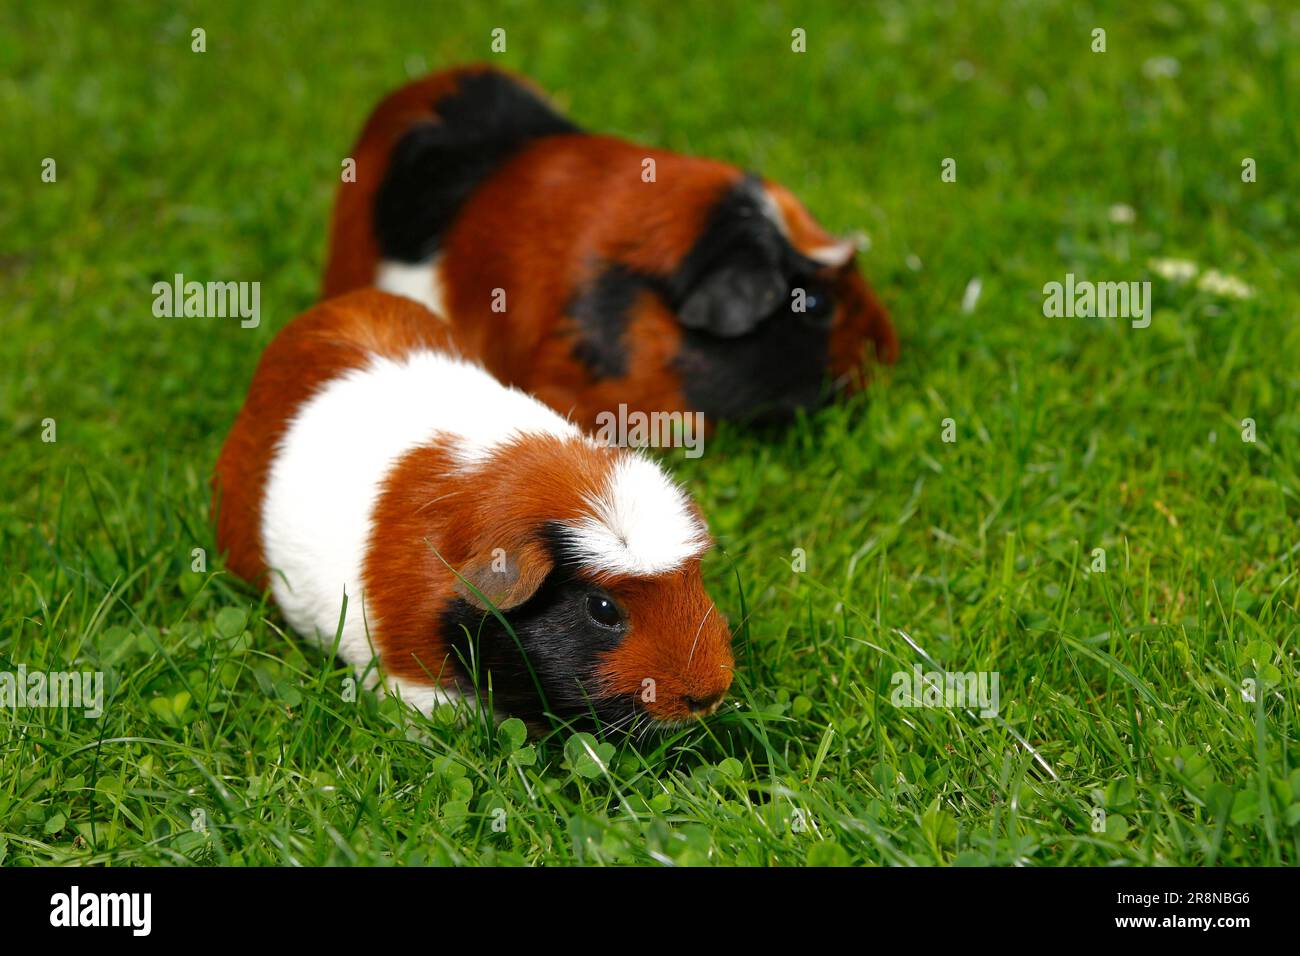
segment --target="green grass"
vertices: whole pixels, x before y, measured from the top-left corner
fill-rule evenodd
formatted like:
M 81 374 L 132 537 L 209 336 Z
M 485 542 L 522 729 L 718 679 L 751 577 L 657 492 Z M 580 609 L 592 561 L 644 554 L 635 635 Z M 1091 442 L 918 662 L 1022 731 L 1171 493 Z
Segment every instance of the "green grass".
M 414 863 L 1295 864 L 1300 858 L 1297 683 L 1300 516 L 1300 191 L 1297 187 L 1300 19 L 1282 5 L 1220 3 L 795 5 L 708 2 L 670 15 L 611 4 L 366 4 L 362 13 L 268 0 L 245 7 L 8 4 L 0 16 L 0 443 L 0 670 L 103 669 L 112 699 L 102 720 L 40 708 L 0 712 L 0 860 L 6 863 Z M 581 122 L 667 147 L 719 156 L 788 183 L 829 227 L 871 235 L 864 267 L 897 318 L 905 351 L 867 396 L 811 416 L 781 437 L 725 427 L 699 460 L 665 459 L 699 498 L 724 550 L 707 563 L 712 590 L 738 630 L 735 703 L 707 725 L 637 743 L 610 738 L 602 772 L 562 734 L 535 743 L 439 713 L 428 721 L 388 701 L 340 699 L 345 674 L 286 631 L 275 610 L 219 568 L 191 571 L 192 548 L 212 549 L 206 481 L 263 346 L 315 297 L 339 163 L 376 98 L 418 71 L 488 56 L 489 31 L 507 28 L 505 63 L 535 76 Z M 891 675 L 932 659 L 939 668 L 1000 674 L 999 718 L 891 705 Z M 1069 273 L 1096 280 L 1153 280 L 1154 323 L 1043 317 L 1041 287 Z M 179 272 L 190 278 L 261 281 L 263 321 L 153 318 L 151 283 Z M 1153 276 L 1152 257 L 1185 258 L 1243 279 L 1255 295 L 1235 299 Z M 807 29 L 809 53 L 788 52 L 792 27 Z M 208 53 L 190 53 L 191 27 L 206 28 Z M 971 313 L 960 302 L 974 277 L 983 291 Z M 939 181 L 944 157 L 957 159 L 957 183 Z M 57 159 L 57 183 L 39 181 L 45 156 Z M 1107 28 L 1107 52 L 1089 51 L 1094 27 Z M 1258 182 L 1240 180 L 1245 156 L 1257 160 Z M 43 419 L 57 420 L 57 443 L 41 441 Z M 1091 574 L 1093 548 L 1105 548 L 1106 572 Z M 793 549 L 807 552 L 806 572 L 791 572 Z M 1242 441 L 1242 419 L 1256 421 L 1257 442 Z

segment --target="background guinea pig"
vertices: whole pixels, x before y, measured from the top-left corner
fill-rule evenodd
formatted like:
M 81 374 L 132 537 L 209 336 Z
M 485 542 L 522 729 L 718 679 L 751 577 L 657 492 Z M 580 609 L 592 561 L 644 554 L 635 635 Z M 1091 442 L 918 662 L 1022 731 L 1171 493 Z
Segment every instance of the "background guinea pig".
M 441 700 L 491 687 L 493 708 L 543 727 L 545 713 L 629 726 L 637 714 L 668 722 L 706 715 L 717 708 L 732 680 L 730 631 L 701 584 L 700 558 L 711 542 L 696 505 L 653 462 L 633 452 L 598 445 L 553 411 L 456 355 L 444 324 L 411 300 L 368 289 L 320 304 L 288 325 L 267 348 L 217 465 L 213 489 L 218 541 L 231 569 L 251 582 L 266 582 L 292 628 L 330 648 L 347 594 L 338 654 L 361 672 L 378 656 L 389 685 L 425 710 Z M 483 601 L 485 595 L 513 627 L 524 653 Z
M 495 374 L 590 427 L 598 413 L 625 403 L 634 411 L 702 411 L 709 418 L 785 420 L 796 408 L 818 405 L 828 376 L 842 386 L 860 387 L 868 341 L 883 361 L 894 361 L 898 345 L 891 322 L 855 267 L 853 243 L 828 236 L 787 189 L 725 164 L 584 133 L 550 107 L 525 81 L 493 68 L 478 66 L 442 72 L 410 84 L 387 97 L 370 117 L 353 152 L 357 181 L 339 186 L 324 291 L 327 296 L 372 284 L 414 298 L 454 323 L 458 339 Z M 654 182 L 642 178 L 653 159 Z

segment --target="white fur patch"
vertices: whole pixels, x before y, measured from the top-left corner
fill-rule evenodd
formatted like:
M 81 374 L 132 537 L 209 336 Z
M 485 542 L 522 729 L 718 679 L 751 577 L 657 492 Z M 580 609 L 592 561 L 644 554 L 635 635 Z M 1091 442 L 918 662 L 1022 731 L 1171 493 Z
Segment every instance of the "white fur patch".
M 397 694 L 407 703 L 426 714 L 430 713 L 438 706 L 444 704 L 454 705 L 463 701 L 468 708 L 477 709 L 477 700 L 471 696 L 467 698 L 457 688 L 447 687 L 436 687 L 416 682 L 406 678 L 390 676 L 387 680 L 389 694 Z
M 577 427 L 528 395 L 500 384 L 480 366 L 436 352 L 420 349 L 398 360 L 375 356 L 367 367 L 348 372 L 327 383 L 301 407 L 286 429 L 270 469 L 262 509 L 263 542 L 275 600 L 294 629 L 328 649 L 334 640 L 344 593 L 349 597 L 339 648 L 340 656 L 355 667 L 366 668 L 374 655 L 368 635 L 362 569 L 371 531 L 373 509 L 387 474 L 404 453 L 441 435 L 457 439 L 471 457 L 490 454 L 493 447 L 524 434 L 547 434 L 569 439 L 581 435 Z
M 440 275 L 440 256 L 426 262 L 413 264 L 384 259 L 378 268 L 375 284 L 378 289 L 412 299 L 428 308 L 442 320 L 447 321 L 444 290 Z
M 685 493 L 657 464 L 638 454 L 629 454 L 622 457 L 612 469 L 605 488 L 588 502 L 593 512 L 591 516 L 566 525 L 569 542 L 584 565 L 597 572 L 634 575 L 654 575 L 672 571 L 705 552 L 709 545 L 707 530 L 692 511 Z
M 789 238 L 789 231 L 787 223 L 779 205 L 768 188 L 763 188 L 760 192 L 760 205 L 765 216 L 775 224 L 783 237 Z
M 839 268 L 846 264 L 853 255 L 856 249 L 856 243 L 849 238 L 809 250 L 807 254 L 810 259 L 823 265 L 834 268 Z

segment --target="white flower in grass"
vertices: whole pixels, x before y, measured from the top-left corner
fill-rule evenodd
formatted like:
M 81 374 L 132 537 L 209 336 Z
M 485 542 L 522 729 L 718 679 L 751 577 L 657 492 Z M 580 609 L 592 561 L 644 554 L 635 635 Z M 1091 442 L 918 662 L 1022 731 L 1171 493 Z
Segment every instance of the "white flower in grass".
M 1111 222 L 1119 224 L 1130 224 L 1134 222 L 1136 217 L 1135 211 L 1131 206 L 1121 203 L 1111 205 L 1108 214 Z
M 1170 258 L 1153 258 L 1148 261 L 1148 267 L 1159 276 L 1169 281 L 1182 282 L 1188 281 L 1195 277 L 1199 269 L 1198 265 L 1190 260 Z
M 1142 68 L 1144 75 L 1151 79 L 1176 77 L 1180 72 L 1181 68 L 1180 62 L 1175 58 L 1167 56 L 1156 56 L 1148 59 L 1143 63 Z
M 1254 289 L 1237 277 L 1220 272 L 1214 269 L 1209 269 L 1201 275 L 1197 283 L 1197 289 L 1228 298 L 1245 299 L 1251 298 L 1254 294 Z
M 1253 288 L 1240 279 L 1212 268 L 1201 273 L 1198 264 L 1190 260 L 1170 258 L 1153 258 L 1148 261 L 1148 266 L 1154 273 L 1167 280 L 1182 283 L 1197 278 L 1196 288 L 1201 291 L 1226 298 L 1247 299 L 1254 296 Z

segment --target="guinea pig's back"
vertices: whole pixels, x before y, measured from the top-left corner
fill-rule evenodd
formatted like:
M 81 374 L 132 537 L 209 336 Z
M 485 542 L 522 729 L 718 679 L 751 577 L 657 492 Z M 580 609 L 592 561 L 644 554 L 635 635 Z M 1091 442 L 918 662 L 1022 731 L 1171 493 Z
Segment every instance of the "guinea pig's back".
M 289 420 L 269 467 L 261 516 L 261 539 L 273 596 L 294 629 L 330 647 L 338 630 L 345 594 L 348 600 L 338 651 L 347 662 L 363 666 L 373 657 L 364 609 L 363 566 L 371 540 L 383 543 L 382 529 L 373 528 L 375 505 L 398 461 L 417 447 L 438 443 L 450 449 L 454 459 L 469 464 L 518 433 L 573 437 L 578 431 L 567 420 L 519 391 L 502 386 L 478 365 L 441 350 L 419 346 L 395 356 L 370 352 L 363 363 L 321 383 Z

